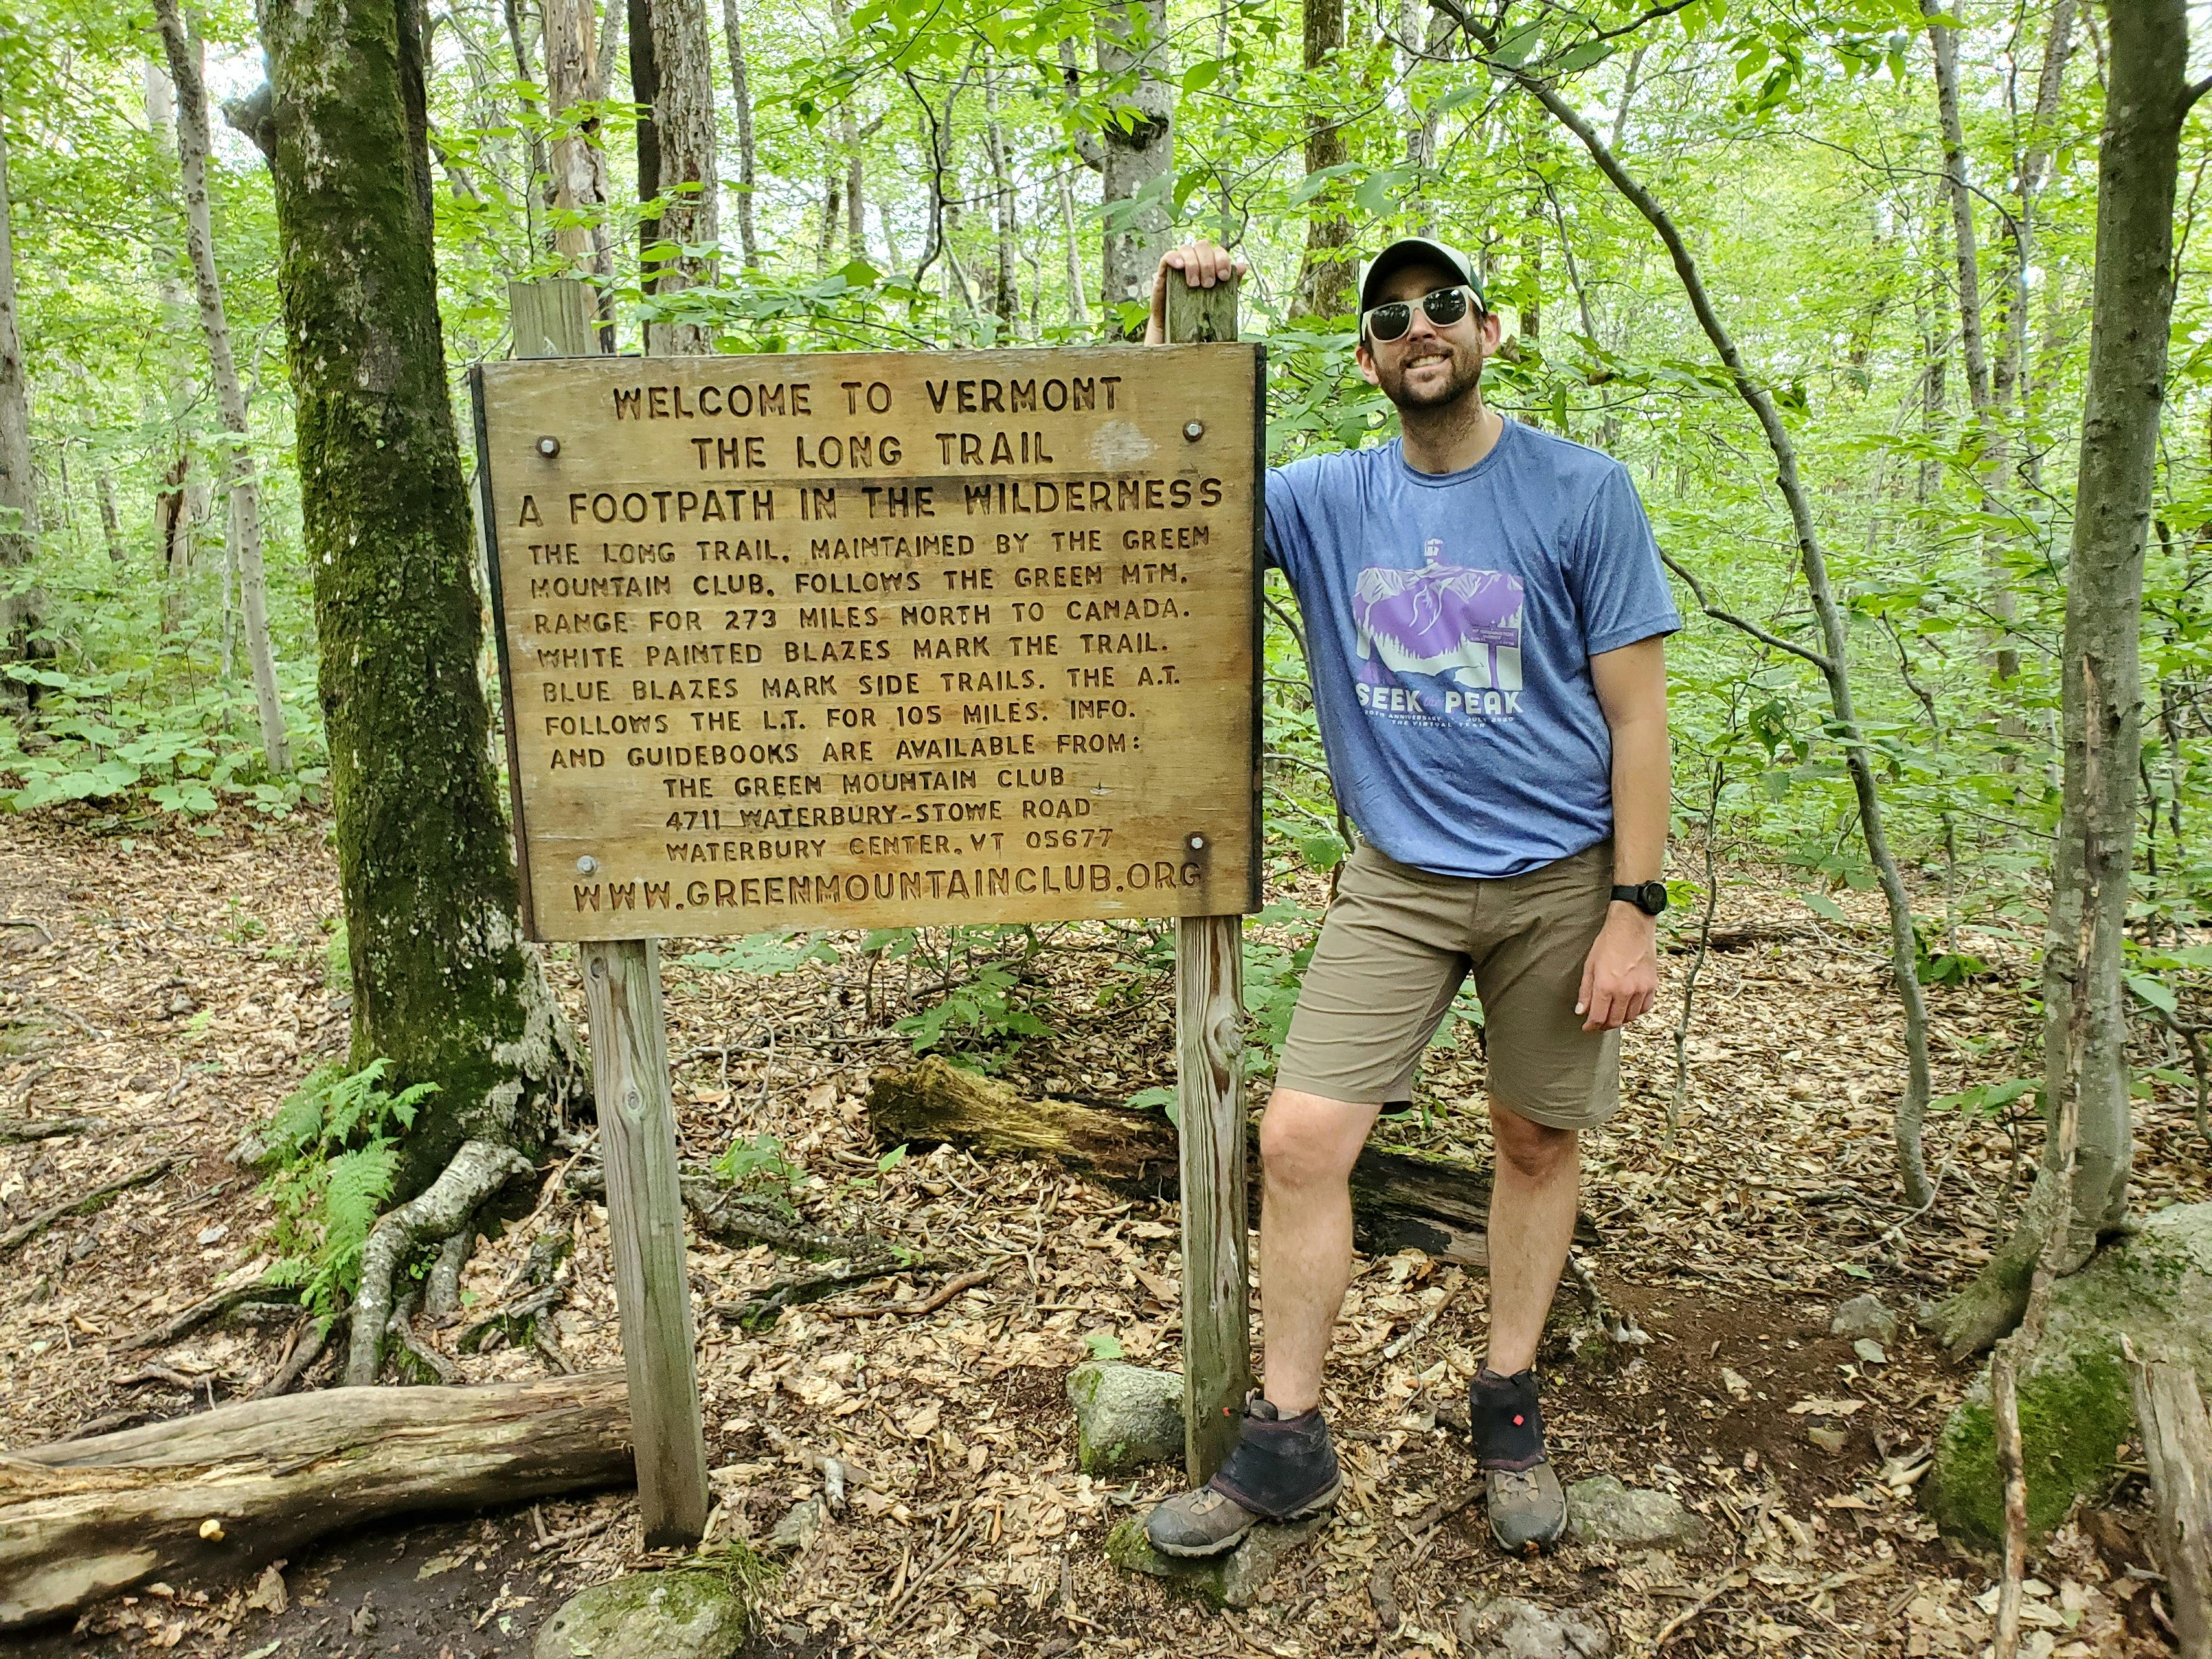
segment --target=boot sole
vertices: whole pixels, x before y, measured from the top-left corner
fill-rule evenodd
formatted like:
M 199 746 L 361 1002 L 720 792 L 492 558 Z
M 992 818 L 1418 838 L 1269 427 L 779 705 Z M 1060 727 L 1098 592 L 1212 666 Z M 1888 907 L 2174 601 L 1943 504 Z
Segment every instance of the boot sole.
M 1283 1524 L 1314 1516 L 1334 1507 L 1343 1486 L 1340 1478 L 1310 1504 L 1281 1517 L 1254 1516 L 1248 1524 L 1219 1540 L 1200 1546 L 1180 1546 L 1166 1544 L 1146 1536 L 1151 1547 L 1160 1553 L 1183 1559 L 1207 1558 L 1231 1551 L 1261 1524 Z

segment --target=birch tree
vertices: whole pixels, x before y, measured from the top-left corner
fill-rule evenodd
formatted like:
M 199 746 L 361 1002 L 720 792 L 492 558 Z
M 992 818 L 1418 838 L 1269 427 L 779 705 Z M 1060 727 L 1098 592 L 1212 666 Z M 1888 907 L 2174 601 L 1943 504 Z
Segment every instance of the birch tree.
M 0 84 L 0 663 L 24 660 L 30 653 L 38 607 L 27 570 L 37 542 L 38 518 L 30 437 L 29 391 L 18 323 L 11 203 L 7 169 L 7 125 L 9 111 L 5 84 Z M 27 700 L 23 689 L 12 680 L 0 678 L 0 707 L 20 707 Z
M 206 179 L 210 135 L 198 37 L 187 33 L 175 0 L 155 0 L 155 9 L 177 100 L 175 126 L 185 200 L 187 248 L 195 279 L 198 313 L 227 440 L 231 553 L 237 574 L 245 640 L 265 760 L 273 773 L 287 773 L 291 763 L 268 617 L 259 487 L 252 447 L 246 403 L 236 367 L 213 246 L 212 218 Z
M 1165 0 L 1131 0 L 1130 3 L 1103 11 L 1097 24 L 1097 67 L 1107 89 L 1109 117 L 1100 135 L 1102 204 L 1105 219 L 1102 263 L 1103 304 L 1109 308 L 1139 302 L 1148 304 L 1152 275 L 1166 246 L 1170 217 L 1164 191 L 1172 174 L 1174 88 L 1168 77 Z
M 733 116 L 738 151 L 738 167 L 736 210 L 743 264 L 749 272 L 757 270 L 761 262 L 756 226 L 757 155 L 749 64 L 744 42 L 739 0 L 723 0 L 725 39 L 732 91 Z

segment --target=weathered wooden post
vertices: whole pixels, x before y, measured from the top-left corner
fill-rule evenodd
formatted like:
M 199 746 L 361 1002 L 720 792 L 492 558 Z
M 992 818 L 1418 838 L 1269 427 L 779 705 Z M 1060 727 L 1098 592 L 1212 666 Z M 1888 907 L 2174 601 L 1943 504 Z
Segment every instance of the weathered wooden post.
M 655 940 L 586 941 L 579 945 L 603 1158 L 619 1331 L 627 1376 L 643 1539 L 647 1548 L 690 1544 L 703 1535 L 709 1493 L 678 1176 L 678 1152 Z M 517 357 L 594 356 L 592 290 L 580 278 L 510 283 L 510 303 Z M 517 736 L 511 699 L 507 721 L 510 746 Z M 480 410 L 478 432 L 480 465 L 484 447 Z
M 1243 1075 L 1241 914 L 1180 917 L 1176 933 L 1179 1164 L 1182 1214 L 1183 1352 L 1188 1474 L 1194 1486 L 1211 1478 L 1239 1437 L 1243 1398 L 1251 1384 L 1248 1261 L 1248 1210 Z M 1236 341 L 1239 337 L 1238 283 L 1194 289 L 1170 281 L 1166 334 L 1169 343 Z M 1259 718 L 1260 649 L 1255 641 L 1253 678 L 1255 730 Z M 1260 779 L 1252 779 L 1256 856 Z

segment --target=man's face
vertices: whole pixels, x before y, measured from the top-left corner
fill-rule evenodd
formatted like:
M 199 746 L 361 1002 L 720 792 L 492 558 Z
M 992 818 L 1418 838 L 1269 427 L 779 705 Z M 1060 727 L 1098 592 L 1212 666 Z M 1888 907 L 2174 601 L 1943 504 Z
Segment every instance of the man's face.
M 1430 320 L 1419 301 L 1431 291 L 1459 284 L 1462 279 L 1442 265 L 1415 263 L 1391 275 L 1381 287 L 1375 303 L 1404 301 L 1412 307 L 1412 324 L 1406 334 L 1391 342 L 1362 338 L 1356 356 L 1363 376 L 1401 410 L 1442 407 L 1465 396 L 1479 385 L 1484 364 L 1498 346 L 1500 325 L 1495 313 L 1469 311 L 1460 321 L 1440 329 Z

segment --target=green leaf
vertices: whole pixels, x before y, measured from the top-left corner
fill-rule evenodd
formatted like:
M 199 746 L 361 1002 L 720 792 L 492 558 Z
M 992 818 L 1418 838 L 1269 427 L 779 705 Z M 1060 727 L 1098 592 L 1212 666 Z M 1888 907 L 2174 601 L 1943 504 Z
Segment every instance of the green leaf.
M 2129 988 L 2139 1000 L 2170 1015 L 2178 1014 L 2179 1002 L 2175 992 L 2162 981 L 2150 975 L 2130 973 L 2126 977 Z
M 1571 47 L 1558 58 L 1553 67 L 1558 74 L 1572 74 L 1604 62 L 1614 54 L 1614 46 L 1610 41 L 1589 41 Z
M 1117 1338 L 1109 1333 L 1093 1332 L 1085 1334 L 1083 1339 L 1093 1358 L 1102 1360 L 1115 1360 L 1123 1358 L 1124 1351 Z
M 1825 895 L 1814 892 L 1807 892 L 1798 895 L 1801 901 L 1817 915 L 1834 923 L 1847 924 L 1850 919 L 1840 907 Z

